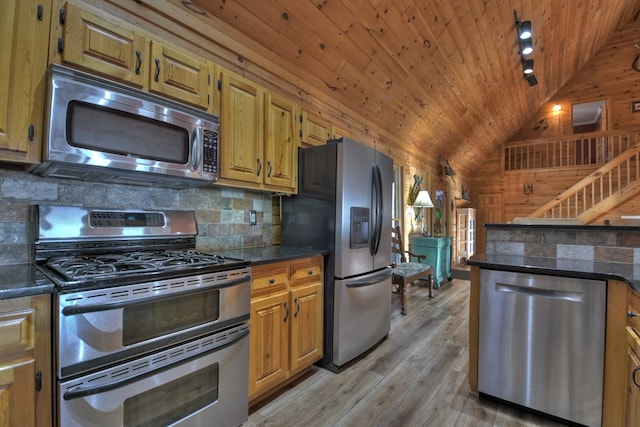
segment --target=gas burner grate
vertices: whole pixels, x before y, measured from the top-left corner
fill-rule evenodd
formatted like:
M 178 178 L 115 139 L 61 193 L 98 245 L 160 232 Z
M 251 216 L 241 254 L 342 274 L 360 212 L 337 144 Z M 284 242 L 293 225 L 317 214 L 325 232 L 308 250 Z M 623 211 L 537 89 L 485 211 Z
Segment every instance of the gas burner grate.
M 141 251 L 113 254 L 105 254 L 90 256 L 65 256 L 52 258 L 46 261 L 47 266 L 69 280 L 77 280 L 85 278 L 105 277 L 130 275 L 152 271 L 169 271 L 173 269 L 177 270 L 189 267 L 213 265 L 226 262 L 224 258 L 216 255 L 203 254 L 193 250 L 178 251 L 173 250 L 165 251 Z

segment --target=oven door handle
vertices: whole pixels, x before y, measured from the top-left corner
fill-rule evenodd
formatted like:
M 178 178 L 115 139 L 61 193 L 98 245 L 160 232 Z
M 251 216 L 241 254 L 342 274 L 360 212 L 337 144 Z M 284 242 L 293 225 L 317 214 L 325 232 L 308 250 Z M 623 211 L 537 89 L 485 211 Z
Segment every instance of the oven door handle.
M 126 300 L 117 302 L 92 305 L 76 306 L 66 306 L 61 310 L 62 314 L 66 316 L 75 315 L 92 312 L 104 311 L 122 308 L 151 301 L 160 301 L 174 298 L 179 295 L 190 295 L 198 293 L 203 293 L 211 290 L 224 288 L 233 286 L 250 281 L 252 277 L 244 277 L 215 285 L 207 288 L 199 288 L 188 291 L 166 295 L 155 296 L 133 300 Z
M 146 377 L 152 376 L 173 368 L 175 365 L 184 363 L 211 353 L 219 351 L 235 344 L 249 335 L 249 329 L 247 329 L 240 333 L 232 340 L 224 344 L 193 356 L 182 360 L 177 361 L 174 363 L 154 370 L 141 375 L 125 379 L 126 380 L 116 381 L 96 387 L 78 387 L 66 392 L 62 396 L 64 400 L 70 400 L 74 399 L 102 393 L 117 389 Z

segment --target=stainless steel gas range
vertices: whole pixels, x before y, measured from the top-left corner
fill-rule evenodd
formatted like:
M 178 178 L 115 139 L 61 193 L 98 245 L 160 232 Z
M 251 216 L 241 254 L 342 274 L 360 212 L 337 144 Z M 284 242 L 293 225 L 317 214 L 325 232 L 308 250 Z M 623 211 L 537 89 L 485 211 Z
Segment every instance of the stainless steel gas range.
M 57 377 L 57 421 L 60 426 L 238 426 L 248 419 L 248 369 L 251 272 L 248 262 L 200 253 L 195 250 L 197 226 L 193 212 L 128 209 L 120 210 L 59 206 L 37 206 L 36 260 L 39 268 L 56 283 L 54 360 Z

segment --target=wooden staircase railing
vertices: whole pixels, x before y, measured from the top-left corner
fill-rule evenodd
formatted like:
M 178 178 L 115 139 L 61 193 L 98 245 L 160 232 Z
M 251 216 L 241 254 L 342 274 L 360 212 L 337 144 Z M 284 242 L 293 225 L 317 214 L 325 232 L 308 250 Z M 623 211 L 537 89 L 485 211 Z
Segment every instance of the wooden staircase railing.
M 596 219 L 600 216 L 636 194 L 640 193 L 640 144 L 636 144 L 616 157 L 569 188 L 555 198 L 528 215 L 528 217 L 541 218 L 579 218 L 586 224 Z

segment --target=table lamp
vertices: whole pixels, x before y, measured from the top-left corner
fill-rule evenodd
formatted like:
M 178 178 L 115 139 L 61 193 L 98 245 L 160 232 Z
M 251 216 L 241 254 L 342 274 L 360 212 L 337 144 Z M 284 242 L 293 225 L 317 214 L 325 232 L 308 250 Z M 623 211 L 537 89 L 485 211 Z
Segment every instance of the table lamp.
M 413 205 L 414 208 L 419 207 L 417 208 L 422 208 L 422 234 L 427 237 L 429 234 L 424 218 L 424 208 L 430 208 L 434 207 L 434 205 L 427 190 L 421 190 L 418 195 Z

